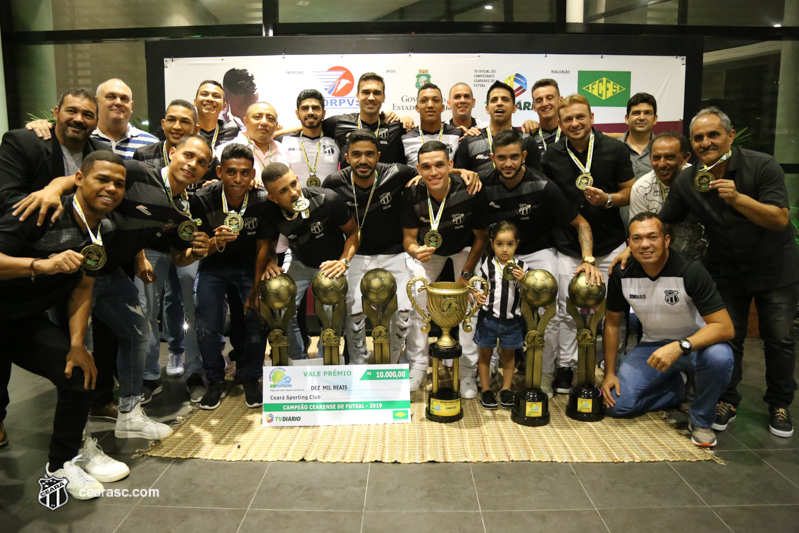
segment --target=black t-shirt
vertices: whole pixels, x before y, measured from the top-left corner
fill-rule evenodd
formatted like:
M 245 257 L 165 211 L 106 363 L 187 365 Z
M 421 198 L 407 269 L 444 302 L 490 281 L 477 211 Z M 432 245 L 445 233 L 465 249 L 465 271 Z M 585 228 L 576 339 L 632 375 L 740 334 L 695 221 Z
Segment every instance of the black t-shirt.
M 299 214 L 289 221 L 280 205 L 270 201 L 268 205 L 266 218 L 262 223 L 266 229 L 266 239 L 276 241 L 281 233 L 286 236 L 293 256 L 308 267 L 317 268 L 325 261 L 338 260 L 341 256 L 344 249 L 345 236 L 340 228 L 350 222 L 351 216 L 344 201 L 333 192 L 324 188 L 315 187 L 311 188 L 302 188 L 302 194 L 310 203 L 308 219 L 304 218 Z
M 595 256 L 607 255 L 626 240 L 626 229 L 618 208 L 614 207 L 607 209 L 603 206 L 593 206 L 585 198 L 584 194 L 575 184 L 577 178 L 582 172 L 567 153 L 565 136 L 560 142 L 550 145 L 542 159 L 542 166 L 544 174 L 558 184 L 568 200 L 574 205 L 591 226 L 593 238 L 593 252 Z M 594 180 L 593 185 L 609 194 L 620 191 L 619 184 L 634 179 L 628 149 L 624 143 L 595 131 L 593 160 L 590 172 Z M 557 250 L 571 257 L 581 257 L 581 251 L 575 227 L 559 225 L 554 231 Z M 588 150 L 582 153 L 572 148 L 572 153 L 586 166 Z
M 255 188 L 248 193 L 247 206 L 243 215 L 245 224 L 235 240 L 226 244 L 223 252 L 218 252 L 208 256 L 201 261 L 200 268 L 224 265 L 240 266 L 249 269 L 254 263 L 257 253 L 257 240 L 265 240 L 269 237 L 266 225 L 266 218 L 270 202 L 264 189 L 260 188 Z M 220 181 L 204 187 L 190 197 L 192 217 L 201 221 L 200 229 L 212 237 L 215 229 L 223 224 L 227 215 L 223 209 L 222 197 L 223 183 Z M 227 207 L 240 214 L 241 205 L 232 206 Z
M 177 211 L 170 201 L 163 183 L 162 173 L 166 167 L 160 171 L 150 166 L 135 160 L 129 160 L 124 162 L 127 170 L 126 191 L 122 201 L 110 216 L 116 227 L 116 237 L 108 247 L 108 260 L 101 272 L 111 273 L 121 266 L 131 261 L 137 253 L 163 236 L 166 248 L 187 249 L 192 243 L 179 238 L 177 232 L 178 225 L 189 219 Z M 182 206 L 182 202 L 179 197 L 174 197 L 175 205 Z
M 669 256 L 663 268 L 655 278 L 650 278 L 635 258 L 631 256 L 623 272 L 619 264 L 615 265 L 608 282 L 607 310 L 614 312 L 625 312 L 631 305 L 643 326 L 644 341 L 680 340 L 693 334 L 706 325 L 702 317 L 724 309 L 725 305 L 711 276 L 699 262 L 679 252 L 670 251 Z
M 439 141 L 445 144 L 449 148 L 448 158 L 452 161 L 459 145 L 459 139 L 463 135 L 463 131 L 459 128 L 445 123 L 442 127 L 435 131 L 425 131 L 420 133 L 420 126 L 415 127 L 409 131 L 403 134 L 402 138 L 405 154 L 406 161 L 409 166 L 415 167 L 418 162 L 418 151 L 425 142 L 434 141 Z
M 168 154 L 164 148 L 165 140 L 160 142 L 151 144 L 138 148 L 133 155 L 133 160 L 141 161 L 159 170 L 168 165 Z M 208 181 L 217 179 L 216 169 L 219 164 L 218 158 L 214 157 L 209 165 L 209 169 L 205 176 L 199 181 L 187 187 L 187 191 L 190 195 L 195 191 L 201 188 L 204 183 Z
M 694 165 L 682 171 L 674 181 L 659 216 L 666 223 L 677 223 L 685 219 L 692 212 L 703 226 L 709 243 L 706 258 L 707 268 L 715 278 L 735 278 L 743 284 L 742 290 L 757 291 L 787 286 L 799 281 L 799 247 L 795 242 L 793 225 L 789 222 L 786 228 L 781 230 L 770 230 L 757 225 L 719 197 L 717 190 L 701 193 L 694 188 L 693 181 L 700 165 Z M 733 180 L 738 191 L 763 204 L 786 208 L 790 206 L 783 171 L 774 158 L 766 154 L 744 149 L 733 148 L 725 179 Z
M 27 257 L 44 259 L 67 250 L 81 251 L 83 247 L 91 244 L 90 236 L 81 229 L 72 203 L 74 194 L 62 196 L 62 205 L 65 210 L 53 224 L 48 216 L 42 226 L 36 226 L 37 218 L 33 216 L 22 222 L 8 212 L 0 220 L 0 253 L 13 257 Z M 35 282 L 28 276 L 6 280 L 0 280 L 0 318 L 5 319 L 18 319 L 37 315 L 66 300 L 81 280 L 84 274 L 94 276 L 96 272 L 81 269 L 74 273 L 37 276 Z M 99 225 L 101 237 L 106 248 L 114 239 L 114 225 L 108 218 L 104 218 Z M 93 228 L 92 232 L 96 234 L 97 228 Z
M 349 168 L 336 172 L 323 181 L 323 187 L 331 189 L 344 200 L 356 222 L 361 226 L 361 241 L 356 255 L 398 254 L 404 252 L 402 227 L 400 218 L 402 193 L 407 184 L 416 174 L 415 170 L 405 165 L 378 163 L 376 180 L 372 194 L 372 186 L 362 188 L 356 184 L 357 198 L 357 208 L 353 195 L 352 172 Z M 366 208 L 371 193 L 372 199 L 367 212 Z
M 461 177 L 451 176 L 451 184 L 437 230 L 442 236 L 442 245 L 436 250 L 435 255 L 448 256 L 455 254 L 472 245 L 474 240 L 474 230 L 484 230 L 488 225 L 486 214 L 486 200 L 483 190 L 474 195 L 470 195 Z M 418 228 L 417 244 L 424 245 L 424 236 L 431 227 L 430 220 L 427 189 L 424 182 L 420 182 L 404 190 L 402 194 L 402 213 L 401 220 L 403 228 Z M 433 217 L 438 214 L 441 204 L 431 197 Z
M 494 168 L 490 155 L 492 149 L 488 139 L 489 127 L 482 129 L 480 136 L 467 136 L 462 139 L 454 157 L 454 168 L 465 169 L 477 172 L 486 172 Z M 541 170 L 541 155 L 533 137 L 525 133 L 519 132 L 522 137 L 523 151 L 528 152 L 524 163 L 530 168 Z
M 489 224 L 506 220 L 514 223 L 518 227 L 520 240 L 516 255 L 526 255 L 555 246 L 554 233 L 554 226 L 568 226 L 578 215 L 577 209 L 567 200 L 559 187 L 540 172 L 528 167 L 520 183 L 511 189 L 506 188 L 497 170 L 480 173 L 487 204 Z
M 385 121 L 384 114 L 381 113 L 380 121 L 372 124 L 361 121 L 361 127 L 372 132 L 377 136 L 379 144 L 378 150 L 381 154 L 380 161 L 386 163 L 406 163 L 403 144 L 401 139 L 405 131 L 401 122 L 395 122 L 388 125 Z M 359 113 L 348 113 L 327 118 L 323 122 L 323 135 L 333 137 L 340 150 L 340 161 L 342 169 L 349 166 L 344 156 L 347 150 L 347 139 L 350 133 L 359 129 Z

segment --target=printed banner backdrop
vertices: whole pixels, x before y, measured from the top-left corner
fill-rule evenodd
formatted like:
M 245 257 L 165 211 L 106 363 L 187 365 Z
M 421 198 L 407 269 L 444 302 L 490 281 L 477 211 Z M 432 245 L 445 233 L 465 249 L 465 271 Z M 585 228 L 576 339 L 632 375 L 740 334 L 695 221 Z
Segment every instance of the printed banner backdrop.
M 327 115 L 355 112 L 358 108 L 355 84 L 364 72 L 376 72 L 386 79 L 386 101 L 382 110 L 418 118 L 414 107 L 418 87 L 429 81 L 441 87 L 445 98 L 451 86 L 464 81 L 472 87 L 477 103 L 472 115 L 486 122 L 485 101 L 487 88 L 496 80 L 504 81 L 515 89 L 518 107 L 512 123 L 517 127 L 528 119 L 538 120 L 532 106 L 531 88 L 537 79 L 555 78 L 563 96 L 579 92 L 591 101 L 596 125 L 607 125 L 609 131 L 625 131 L 626 101 L 636 92 L 648 92 L 656 97 L 658 104 L 658 131 L 681 128 L 685 87 L 685 56 L 662 56 L 502 54 L 373 54 L 331 55 L 242 56 L 165 59 L 165 104 L 176 98 L 192 99 L 201 81 L 208 79 L 221 80 L 230 68 L 246 69 L 255 77 L 259 99 L 271 103 L 278 112 L 281 126 L 295 125 L 296 98 L 300 90 L 314 88 L 325 94 Z

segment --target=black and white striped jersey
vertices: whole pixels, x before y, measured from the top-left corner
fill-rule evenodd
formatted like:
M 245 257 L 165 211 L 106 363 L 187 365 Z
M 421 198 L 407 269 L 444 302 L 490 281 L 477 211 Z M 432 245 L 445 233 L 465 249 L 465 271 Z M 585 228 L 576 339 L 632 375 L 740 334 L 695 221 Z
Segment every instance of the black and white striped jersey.
M 490 313 L 496 318 L 507 319 L 512 319 L 519 316 L 519 305 L 521 300 L 519 283 L 515 279 L 511 281 L 503 278 L 502 273 L 503 269 L 496 258 L 492 255 L 482 262 L 480 271 L 482 277 L 489 283 L 487 299 L 481 310 Z M 515 262 L 527 273 L 528 268 L 522 260 L 514 257 Z

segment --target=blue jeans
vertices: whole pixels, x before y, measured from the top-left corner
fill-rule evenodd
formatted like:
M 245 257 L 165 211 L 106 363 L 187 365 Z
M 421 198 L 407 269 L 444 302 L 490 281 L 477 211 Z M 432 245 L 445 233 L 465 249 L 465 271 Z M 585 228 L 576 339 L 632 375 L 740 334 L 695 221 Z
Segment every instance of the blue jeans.
M 794 376 L 795 358 L 793 328 L 793 320 L 796 314 L 799 297 L 799 284 L 775 288 L 752 293 L 746 291 L 742 282 L 726 278 L 716 280 L 719 291 L 724 301 L 734 326 L 736 336 L 730 341 L 735 359 L 735 365 L 731 380 L 721 400 L 736 406 L 740 404 L 741 395 L 736 389 L 742 378 L 743 349 L 747 331 L 750 306 L 753 298 L 757 308 L 760 337 L 763 342 L 766 367 L 766 391 L 763 399 L 770 407 L 789 408 L 792 403 L 797 386 Z
M 686 357 L 682 356 L 663 373 L 646 364 L 649 357 L 659 348 L 674 341 L 640 343 L 623 357 L 616 373 L 619 380 L 620 396 L 614 388 L 611 394 L 616 403 L 613 407 L 607 408 L 606 413 L 613 417 L 626 417 L 669 408 L 676 406 L 685 398 L 685 388 L 679 371 L 695 370 L 695 397 L 690 409 L 690 417 L 694 427 L 709 429 L 714 421 L 717 402 L 728 384 L 733 368 L 733 351 L 727 343 L 720 343 L 692 353 Z
M 198 340 L 203 365 L 208 381 L 212 382 L 225 380 L 225 365 L 222 350 L 227 309 L 225 298 L 230 286 L 234 287 L 243 308 L 249 296 L 253 283 L 253 269 L 250 265 L 242 266 L 216 265 L 207 267 L 201 263 L 196 280 L 196 303 Z M 266 330 L 260 320 L 256 311 L 249 309 L 244 319 L 246 331 L 245 335 L 244 376 L 246 380 L 257 380 L 261 378 L 267 338 Z
M 158 380 L 161 376 L 161 368 L 159 363 L 160 349 L 160 340 L 157 323 L 161 302 L 161 298 L 168 281 L 170 267 L 172 263 L 170 254 L 156 251 L 151 249 L 145 249 L 146 257 L 151 264 L 156 278 L 154 282 L 144 284 L 139 278 L 135 278 L 134 282 L 139 292 L 139 299 L 150 326 L 150 332 L 146 354 L 143 378 L 147 380 Z M 186 349 L 184 361 L 184 367 L 187 376 L 201 371 L 201 364 L 195 327 L 194 296 L 194 281 L 197 270 L 197 263 L 185 267 L 181 267 L 177 272 L 183 292 L 184 312 L 185 319 L 189 326 L 185 334 Z
M 286 272 L 295 282 L 297 289 L 295 300 L 296 307 L 299 308 L 302 300 L 311 282 L 320 269 L 306 266 L 296 258 L 291 258 L 288 268 Z M 304 341 L 295 315 L 290 322 L 286 335 L 289 340 L 288 353 L 289 358 L 293 360 L 308 358 L 307 351 L 307 347 L 304 347 Z
M 132 281 L 121 269 L 117 269 L 113 274 L 96 276 L 92 300 L 93 315 L 103 321 L 116 335 L 118 339 L 117 363 L 119 386 L 119 412 L 130 412 L 139 402 L 142 396 L 144 361 L 150 330 L 150 326 L 144 315 L 140 304 L 138 291 Z M 87 331 L 87 345 L 91 346 L 91 331 Z

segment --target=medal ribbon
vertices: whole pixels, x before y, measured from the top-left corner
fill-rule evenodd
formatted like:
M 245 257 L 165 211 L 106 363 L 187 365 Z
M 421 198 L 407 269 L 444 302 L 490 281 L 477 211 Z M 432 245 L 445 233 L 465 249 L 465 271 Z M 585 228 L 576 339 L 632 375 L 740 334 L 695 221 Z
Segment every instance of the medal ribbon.
M 304 145 L 302 132 L 300 132 L 300 141 L 301 149 L 308 167 L 311 175 L 315 175 L 318 164 L 319 155 L 323 136 L 321 136 L 317 145 L 317 150 L 315 160 L 313 167 L 312 168 Z M 271 156 L 270 159 L 271 162 Z
M 592 164 L 594 145 L 594 141 L 595 137 L 593 132 L 590 137 L 588 151 L 588 155 L 586 165 L 584 166 L 575 155 L 571 150 L 567 141 L 566 148 L 571 158 L 581 171 L 586 174 L 590 174 L 590 171 Z
M 188 196 L 187 192 L 185 190 L 180 193 L 180 200 L 185 203 L 187 209 L 181 210 L 175 203 L 168 177 L 168 172 L 167 174 L 168 167 L 164 167 L 161 171 L 165 190 L 171 204 L 176 211 L 190 219 L 192 219 L 190 211 Z
M 272 162 L 273 155 L 274 153 L 272 141 L 270 139 L 270 144 L 269 163 L 266 163 L 259 153 L 260 151 L 251 139 L 247 136 L 248 142 L 253 152 L 259 163 L 261 164 L 262 170 Z
M 381 121 L 380 117 L 378 117 L 378 121 L 377 128 L 375 132 L 375 136 L 379 138 L 379 133 L 380 129 Z M 361 119 L 359 114 L 358 119 L 358 129 L 363 129 Z
M 363 220 L 359 220 L 357 197 L 356 191 L 356 187 L 354 181 L 354 176 L 351 171 L 352 188 L 353 192 L 353 198 L 355 205 L 355 214 L 356 222 L 358 226 L 359 230 L 362 229 L 368 214 L 368 210 L 375 190 L 378 179 L 378 175 L 375 169 L 375 175 L 373 183 L 365 210 Z
M 222 192 L 222 196 L 223 210 L 225 214 L 229 214 L 231 212 L 239 215 L 243 217 L 244 214 L 248 205 L 249 191 L 247 192 L 241 208 L 238 212 L 235 210 L 229 208 L 228 203 L 226 199 L 226 196 L 223 188 Z
M 539 125 L 539 129 L 538 133 L 545 150 L 546 151 L 548 145 L 547 144 L 543 136 L 542 130 Z M 556 134 L 555 142 L 556 144 L 559 140 L 561 136 L 562 131 L 560 126 L 558 126 Z
M 163 157 L 165 166 L 169 165 L 171 161 L 168 155 L 168 152 L 166 146 L 166 142 L 165 140 L 162 149 Z
M 92 244 L 96 244 L 102 247 L 103 245 L 101 234 L 100 224 L 98 223 L 96 237 L 92 232 L 85 217 L 84 213 L 80 205 L 75 196 L 73 196 L 73 206 L 79 217 L 86 227 L 88 233 L 90 237 Z
M 441 217 L 443 214 L 445 204 L 451 185 L 451 178 L 448 178 L 448 182 L 447 191 L 445 194 L 445 196 L 440 205 L 437 213 L 434 219 L 433 215 L 432 202 L 430 194 L 428 189 L 428 211 L 430 220 L 430 224 L 431 230 L 436 231 L 440 223 Z
M 732 153 L 731 150 L 730 150 L 715 163 L 709 167 L 703 164 L 701 169 L 699 170 L 703 172 L 708 171 L 709 171 L 719 164 L 724 162 L 730 158 Z
M 421 124 L 419 128 L 420 132 L 421 142 L 423 146 L 425 142 L 424 136 L 424 132 L 422 131 Z M 440 142 L 443 136 L 444 125 L 442 123 L 439 134 L 438 141 Z

